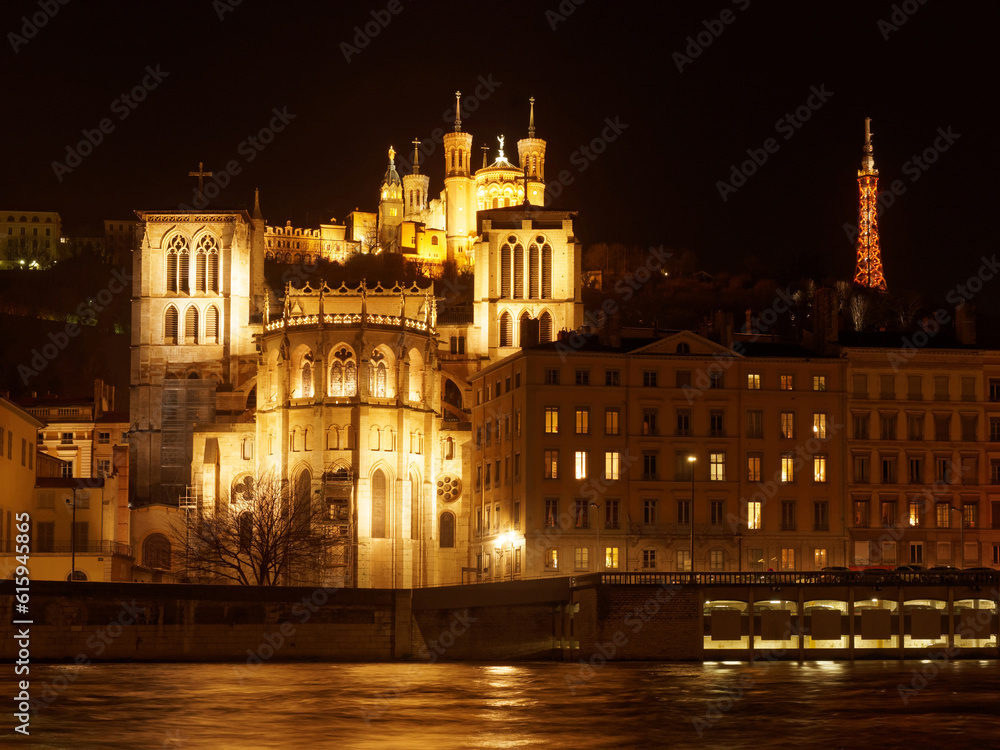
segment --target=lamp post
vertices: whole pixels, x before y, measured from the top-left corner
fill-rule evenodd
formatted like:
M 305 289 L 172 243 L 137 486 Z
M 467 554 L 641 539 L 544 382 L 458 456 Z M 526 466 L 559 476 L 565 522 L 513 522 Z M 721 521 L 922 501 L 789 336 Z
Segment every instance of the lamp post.
M 71 582 L 75 581 L 75 559 L 76 537 L 76 523 L 75 519 L 76 515 L 76 487 L 73 490 L 73 497 L 71 501 L 69 501 L 72 507 L 71 538 L 71 567 L 70 580 Z
M 690 465 L 691 485 L 691 491 L 689 511 L 690 533 L 690 569 L 693 581 L 694 575 L 695 544 L 694 525 L 694 465 L 696 461 L 696 456 L 692 455 L 687 456 L 687 460 Z
M 513 547 L 514 538 L 512 532 L 506 532 L 498 537 L 495 543 L 495 550 L 497 554 L 497 564 L 500 571 L 500 576 L 501 580 L 505 579 L 507 575 L 503 572 L 502 565 L 504 548 L 509 542 L 511 547 L 510 556 L 508 560 L 508 564 L 511 568 L 511 573 L 510 577 L 512 582 L 514 580 L 513 563 L 514 552 Z
M 77 493 L 80 488 L 72 488 L 73 495 L 71 500 L 69 497 L 65 501 L 67 505 L 71 506 L 72 510 L 71 533 L 71 566 L 70 581 L 76 581 L 75 557 L 76 545 L 76 523 Z M 82 498 L 87 498 L 89 495 L 85 488 Z

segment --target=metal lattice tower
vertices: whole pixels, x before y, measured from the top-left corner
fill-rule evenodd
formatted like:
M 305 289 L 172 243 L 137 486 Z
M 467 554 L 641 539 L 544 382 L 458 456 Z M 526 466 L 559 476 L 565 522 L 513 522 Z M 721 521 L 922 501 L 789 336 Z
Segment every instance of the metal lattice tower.
M 881 261 L 877 218 L 878 212 L 877 196 L 878 170 L 874 168 L 873 151 L 871 141 L 870 118 L 865 118 L 865 144 L 863 149 L 862 168 L 858 172 L 859 196 L 859 232 L 857 240 L 857 262 L 854 283 L 865 288 L 885 292 L 887 288 Z

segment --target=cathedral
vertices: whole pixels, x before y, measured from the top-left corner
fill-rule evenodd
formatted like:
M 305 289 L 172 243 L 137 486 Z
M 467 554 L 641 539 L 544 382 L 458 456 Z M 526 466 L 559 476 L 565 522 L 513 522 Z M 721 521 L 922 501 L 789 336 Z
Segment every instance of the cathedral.
M 135 254 L 131 359 L 130 496 L 137 507 L 163 507 L 162 521 L 147 522 L 143 534 L 165 533 L 170 508 L 218 511 L 254 477 L 272 472 L 310 500 L 332 549 L 319 580 L 287 581 L 353 587 L 406 587 L 460 582 L 476 563 L 470 550 L 472 374 L 527 345 L 546 342 L 583 324 L 580 274 L 581 246 L 574 232 L 572 212 L 544 208 L 545 141 L 535 136 L 534 103 L 531 99 L 527 137 L 518 140 L 518 164 L 505 157 L 502 135 L 497 160 L 473 170 L 473 135 L 463 130 L 458 106 L 452 131 L 443 135 L 444 187 L 435 199 L 415 157 L 411 173 L 400 177 L 391 147 L 376 212 L 354 211 L 345 223 L 304 230 L 266 225 L 257 195 L 253 210 L 137 211 L 145 230 Z M 434 294 L 432 280 L 405 286 L 362 283 L 355 287 L 290 282 L 274 290 L 265 283 L 264 264 L 344 259 L 354 252 L 400 253 L 433 272 L 446 260 L 473 270 L 472 315 L 450 312 Z

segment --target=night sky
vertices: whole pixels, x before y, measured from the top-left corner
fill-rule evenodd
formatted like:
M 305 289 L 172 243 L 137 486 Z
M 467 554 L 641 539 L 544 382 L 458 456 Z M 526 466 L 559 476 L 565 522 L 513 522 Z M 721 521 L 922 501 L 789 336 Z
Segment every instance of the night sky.
M 610 241 L 691 249 L 707 271 L 736 270 L 753 254 L 776 272 L 825 279 L 850 277 L 855 255 L 843 225 L 855 225 L 864 116 L 871 117 L 880 188 L 903 187 L 880 219 L 884 267 L 891 291 L 913 288 L 938 298 L 976 272 L 995 247 L 989 226 L 999 168 L 994 109 L 996 2 L 908 2 L 766 3 L 757 0 L 648 4 L 570 0 L 546 3 L 324 2 L 296 3 L 226 0 L 191 2 L 67 2 L 50 18 L 43 11 L 58 0 L 5 3 L 2 11 L 5 155 L 0 207 L 59 211 L 69 231 L 108 218 L 131 218 L 133 209 L 191 205 L 195 181 L 186 175 L 202 161 L 217 172 L 233 159 L 239 169 L 211 205 L 249 208 L 257 186 L 268 222 L 312 226 L 355 209 L 374 210 L 390 144 L 409 159 L 414 136 L 429 142 L 436 128 L 449 129 L 454 90 L 483 95 L 475 111 L 462 113 L 464 129 L 474 134 L 475 167 L 481 164 L 483 144 L 496 157 L 496 135 L 506 135 L 508 156 L 516 155 L 516 140 L 526 135 L 529 96 L 535 96 L 537 135 L 548 140 L 546 175 L 551 190 L 563 169 L 568 178 L 551 206 L 580 210 L 579 233 L 585 245 Z M 723 201 L 719 186 L 749 153 L 768 160 Z M 75 168 L 66 154 L 105 118 L 110 131 Z M 260 152 L 247 139 L 270 124 L 275 109 L 294 115 Z M 443 165 L 439 145 L 425 166 L 435 193 L 442 188 Z M 149 88 L 132 107 L 120 98 L 145 80 Z M 24 32 L 24 14 L 46 23 Z M 934 164 L 912 161 L 929 148 Z

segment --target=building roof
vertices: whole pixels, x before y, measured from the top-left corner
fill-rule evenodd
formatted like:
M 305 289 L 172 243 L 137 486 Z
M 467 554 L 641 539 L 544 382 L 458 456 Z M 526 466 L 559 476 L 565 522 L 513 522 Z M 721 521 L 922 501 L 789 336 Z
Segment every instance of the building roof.
M 4 408 L 14 413 L 17 417 L 34 425 L 36 429 L 46 426 L 44 422 L 32 415 L 16 403 L 0 395 L 0 408 Z
M 890 331 L 867 332 L 841 331 L 838 336 L 838 344 L 842 347 L 875 348 L 898 348 L 906 346 L 915 346 L 917 342 L 927 337 L 926 343 L 916 348 L 933 349 L 949 349 L 974 350 L 986 348 L 982 346 L 961 344 L 957 339 L 953 330 L 941 327 L 934 334 L 918 329 L 910 332 Z

